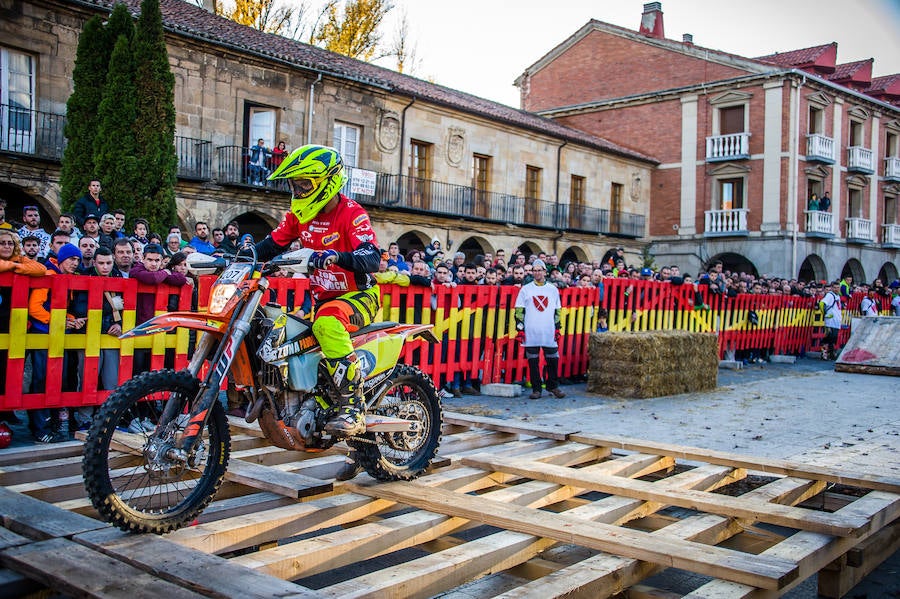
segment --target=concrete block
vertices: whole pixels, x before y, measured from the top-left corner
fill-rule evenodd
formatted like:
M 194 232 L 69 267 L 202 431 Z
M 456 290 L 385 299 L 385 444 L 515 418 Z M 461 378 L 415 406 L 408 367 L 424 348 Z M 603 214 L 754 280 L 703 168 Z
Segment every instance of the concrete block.
M 790 355 L 769 355 L 769 362 L 774 363 L 794 364 L 796 361 L 796 356 Z
M 517 397 L 522 394 L 522 386 L 517 384 L 490 383 L 482 385 L 480 390 L 483 395 L 502 397 Z
M 739 361 L 731 360 L 719 360 L 719 368 L 722 368 L 735 370 L 739 370 L 743 368 L 743 363 Z

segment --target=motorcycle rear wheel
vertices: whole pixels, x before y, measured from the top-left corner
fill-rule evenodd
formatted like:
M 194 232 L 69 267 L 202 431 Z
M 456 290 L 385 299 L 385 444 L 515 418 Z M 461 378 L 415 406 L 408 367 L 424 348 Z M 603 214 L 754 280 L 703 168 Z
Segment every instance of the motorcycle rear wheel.
M 152 426 L 157 424 L 167 401 L 179 402 L 179 413 L 196 397 L 201 383 L 187 371 L 162 370 L 138 375 L 112 393 L 96 414 L 85 443 L 82 465 L 85 487 L 94 507 L 105 520 L 125 531 L 161 534 L 180 528 L 194 520 L 211 501 L 222 482 L 227 466 L 230 449 L 230 435 L 222 404 L 214 402 L 199 449 L 193 453 L 194 464 L 181 464 L 161 457 L 160 447 L 179 447 L 186 419 L 182 417 L 159 431 L 143 429 L 142 422 L 146 417 Z M 110 447 L 114 441 L 131 449 L 120 452 Z
M 368 433 L 359 440 L 350 440 L 348 444 L 356 450 L 359 463 L 371 477 L 382 481 L 411 480 L 422 474 L 436 454 L 441 440 L 442 411 L 439 397 L 431 379 L 414 366 L 398 365 L 390 377 L 391 384 L 377 406 L 370 409 L 369 413 L 418 421 L 421 427 L 420 431 L 408 433 Z

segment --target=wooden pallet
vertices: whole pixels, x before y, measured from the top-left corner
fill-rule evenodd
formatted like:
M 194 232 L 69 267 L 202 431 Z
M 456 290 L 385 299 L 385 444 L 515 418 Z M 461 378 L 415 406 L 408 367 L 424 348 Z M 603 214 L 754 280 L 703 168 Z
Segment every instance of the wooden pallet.
M 125 534 L 100 522 L 82 489 L 79 442 L 0 451 L 0 596 L 22 596 L 45 586 L 73 596 L 106 597 L 164 596 L 169 597 L 428 597 L 436 595 L 518 597 L 606 597 L 629 589 L 632 596 L 738 597 L 779 596 L 821 569 L 820 593 L 837 597 L 894 551 L 900 538 L 900 481 L 787 462 L 614 437 L 604 437 L 493 419 L 447 414 L 439 468 L 413 482 L 376 483 L 364 475 L 345 485 L 330 481 L 343 459 L 339 453 L 305 454 L 269 447 L 256 428 L 232 419 L 233 452 L 227 481 L 197 524 L 162 537 Z M 667 567 L 695 573 L 693 589 L 673 595 L 664 585 Z M 834 483 L 871 491 L 859 498 L 827 491 Z M 123 458 L 130 448 L 127 442 L 118 447 Z M 834 511 L 814 509 L 827 502 Z

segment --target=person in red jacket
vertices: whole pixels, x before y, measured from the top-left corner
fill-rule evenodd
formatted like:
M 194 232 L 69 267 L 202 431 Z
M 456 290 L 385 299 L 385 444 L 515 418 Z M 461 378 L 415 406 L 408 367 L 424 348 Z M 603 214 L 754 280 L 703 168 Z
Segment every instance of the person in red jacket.
M 193 285 L 193 280 L 185 276 L 185 274 L 162 267 L 163 263 L 164 251 L 159 244 L 148 244 L 144 249 L 143 260 L 134 264 L 128 272 L 128 277 L 136 280 L 140 283 L 154 286 L 164 284 L 176 286 Z M 138 293 L 136 303 L 136 325 L 142 324 L 154 316 L 156 296 L 154 293 Z M 150 350 L 140 349 L 134 352 L 133 372 L 135 375 L 150 370 Z
M 340 437 L 365 433 L 365 407 L 362 397 L 362 385 L 365 375 L 350 340 L 350 333 L 371 323 L 379 310 L 380 299 L 378 287 L 371 275 L 379 269 L 380 257 L 377 240 L 368 215 L 363 207 L 340 193 L 347 179 L 342 157 L 335 149 L 316 145 L 307 145 L 293 151 L 267 179 L 285 181 L 292 194 L 291 207 L 275 230 L 255 247 L 259 260 L 267 260 L 287 250 L 296 238 L 304 247 L 316 250 L 310 260 L 310 286 L 316 305 L 313 331 L 325 356 L 319 365 L 334 382 L 341 399 L 340 410 L 326 424 L 325 430 Z

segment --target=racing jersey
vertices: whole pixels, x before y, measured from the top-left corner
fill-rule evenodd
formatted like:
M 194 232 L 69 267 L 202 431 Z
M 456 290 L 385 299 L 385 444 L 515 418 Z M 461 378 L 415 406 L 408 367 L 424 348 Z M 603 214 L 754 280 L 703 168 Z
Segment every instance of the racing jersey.
M 299 239 L 303 247 L 318 251 L 333 250 L 338 252 L 338 259 L 326 269 L 315 269 L 309 273 L 310 289 L 317 301 L 325 301 L 352 291 L 368 289 L 374 285 L 374 280 L 367 274 L 378 270 L 380 258 L 376 236 L 367 213 L 361 205 L 341 194 L 337 206 L 329 213 L 320 212 L 313 220 L 302 225 L 293 213 L 289 212 L 271 234 L 272 241 L 279 246 L 288 246 L 295 239 Z

